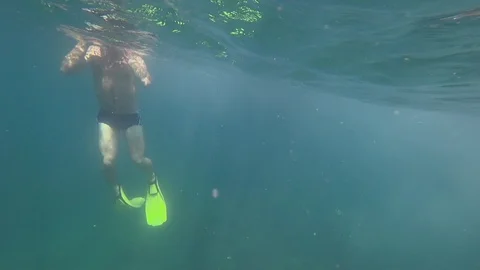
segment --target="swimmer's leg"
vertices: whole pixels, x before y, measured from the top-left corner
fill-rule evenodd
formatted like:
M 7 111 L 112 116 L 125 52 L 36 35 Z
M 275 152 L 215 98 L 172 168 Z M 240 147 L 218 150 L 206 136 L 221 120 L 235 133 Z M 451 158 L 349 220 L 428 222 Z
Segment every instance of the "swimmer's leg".
M 103 123 L 99 123 L 99 145 L 103 160 L 103 168 L 106 179 L 108 183 L 114 187 L 114 193 L 118 196 L 120 192 L 118 184 L 116 180 L 116 173 L 114 164 L 117 156 L 118 144 L 117 134 L 114 129 L 107 124 Z
M 128 143 L 130 150 L 130 155 L 132 160 L 145 172 L 149 182 L 155 181 L 155 177 L 153 169 L 152 161 L 144 155 L 145 151 L 145 145 L 144 138 L 143 129 L 141 125 L 135 125 L 130 127 L 126 131 L 126 135 Z
M 135 125 L 128 128 L 126 132 L 126 135 L 130 149 L 131 157 L 134 162 L 147 174 L 148 183 L 148 187 L 146 195 L 145 209 L 147 224 L 153 226 L 157 226 L 161 225 L 167 221 L 167 207 L 162 193 L 159 186 L 158 180 L 153 170 L 152 160 L 144 156 L 145 148 L 143 129 L 141 125 Z
M 119 185 L 116 179 L 115 161 L 117 156 L 118 149 L 118 145 L 117 132 L 113 128 L 108 125 L 104 123 L 99 123 L 99 143 L 100 149 L 103 159 L 103 166 L 105 175 L 107 182 L 113 186 L 116 200 L 122 204 L 137 208 L 141 207 L 144 203 L 145 199 L 141 197 L 129 199 L 126 195 L 121 185 Z

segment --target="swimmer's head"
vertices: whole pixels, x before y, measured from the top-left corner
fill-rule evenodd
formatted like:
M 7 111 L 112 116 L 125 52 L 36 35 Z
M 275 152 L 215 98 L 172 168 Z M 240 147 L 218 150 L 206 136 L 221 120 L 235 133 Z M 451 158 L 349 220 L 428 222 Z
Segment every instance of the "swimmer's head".
M 102 53 L 110 59 L 114 60 L 116 59 L 120 59 L 124 56 L 125 52 L 125 50 L 119 47 L 111 45 L 104 45 L 102 48 Z

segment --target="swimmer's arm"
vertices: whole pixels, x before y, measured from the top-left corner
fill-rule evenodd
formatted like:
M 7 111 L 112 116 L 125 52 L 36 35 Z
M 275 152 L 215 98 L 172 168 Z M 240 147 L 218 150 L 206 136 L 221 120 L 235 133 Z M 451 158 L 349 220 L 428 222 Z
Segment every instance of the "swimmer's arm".
M 60 69 L 61 69 L 62 72 L 69 74 L 79 70 L 79 69 L 83 67 L 86 63 L 84 56 L 86 51 L 86 43 L 82 41 L 79 41 L 76 46 L 65 56 Z
M 128 63 L 132 68 L 135 74 L 142 82 L 145 86 L 149 86 L 151 83 L 151 77 L 145 62 L 144 61 L 140 56 L 136 55 L 132 55 L 128 60 Z

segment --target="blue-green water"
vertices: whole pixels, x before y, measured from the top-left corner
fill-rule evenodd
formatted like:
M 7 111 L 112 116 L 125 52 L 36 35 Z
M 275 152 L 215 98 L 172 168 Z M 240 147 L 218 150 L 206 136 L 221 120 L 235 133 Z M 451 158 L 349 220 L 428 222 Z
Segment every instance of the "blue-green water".
M 183 28 L 171 23 L 161 27 L 141 19 L 138 27 L 158 34 L 161 42 L 147 61 L 154 79 L 152 87 L 141 91 L 140 102 L 147 143 L 147 153 L 152 159 L 169 206 L 169 222 L 158 229 L 146 226 L 143 211 L 115 208 L 110 188 L 103 180 L 97 142 L 96 115 L 98 111 L 89 71 L 68 78 L 59 72 L 60 61 L 76 42 L 57 30 L 61 24 L 81 28 L 90 17 L 80 9 L 90 4 L 83 2 L 55 2 L 65 8 L 48 8 L 39 1 L 3 4 L 2 13 L 2 90 L 0 94 L 0 178 L 2 183 L 0 229 L 0 269 L 80 270 L 185 269 L 205 270 L 282 269 L 367 269 L 416 270 L 479 269 L 480 231 L 479 195 L 480 129 L 478 125 L 479 76 L 478 67 L 479 22 L 476 15 L 451 18 L 477 6 L 474 1 L 368 1 L 269 1 L 257 3 L 232 1 L 219 5 L 206 1 L 148 1 L 150 5 L 167 8 L 173 4 L 178 9 L 177 16 L 187 22 Z M 140 173 L 129 160 L 124 144 L 119 164 L 120 180 L 132 194 L 141 195 L 146 187 Z M 237 20 L 211 22 L 208 15 L 236 9 L 244 4 L 262 13 L 261 19 L 253 23 Z M 241 27 L 252 35 L 232 36 L 232 29 Z M 133 1 L 127 5 L 133 10 L 144 3 Z M 212 198 L 211 190 L 219 189 L 219 198 Z M 199 46 L 207 40 L 211 46 Z

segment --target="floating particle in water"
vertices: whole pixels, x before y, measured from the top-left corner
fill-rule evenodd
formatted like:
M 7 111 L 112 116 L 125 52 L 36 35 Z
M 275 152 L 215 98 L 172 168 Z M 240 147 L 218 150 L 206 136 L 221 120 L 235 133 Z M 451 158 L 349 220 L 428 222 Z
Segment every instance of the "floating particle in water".
M 212 191 L 212 193 L 211 193 L 213 198 L 216 198 L 214 199 L 218 198 L 219 194 L 219 193 L 218 189 L 214 188 Z

